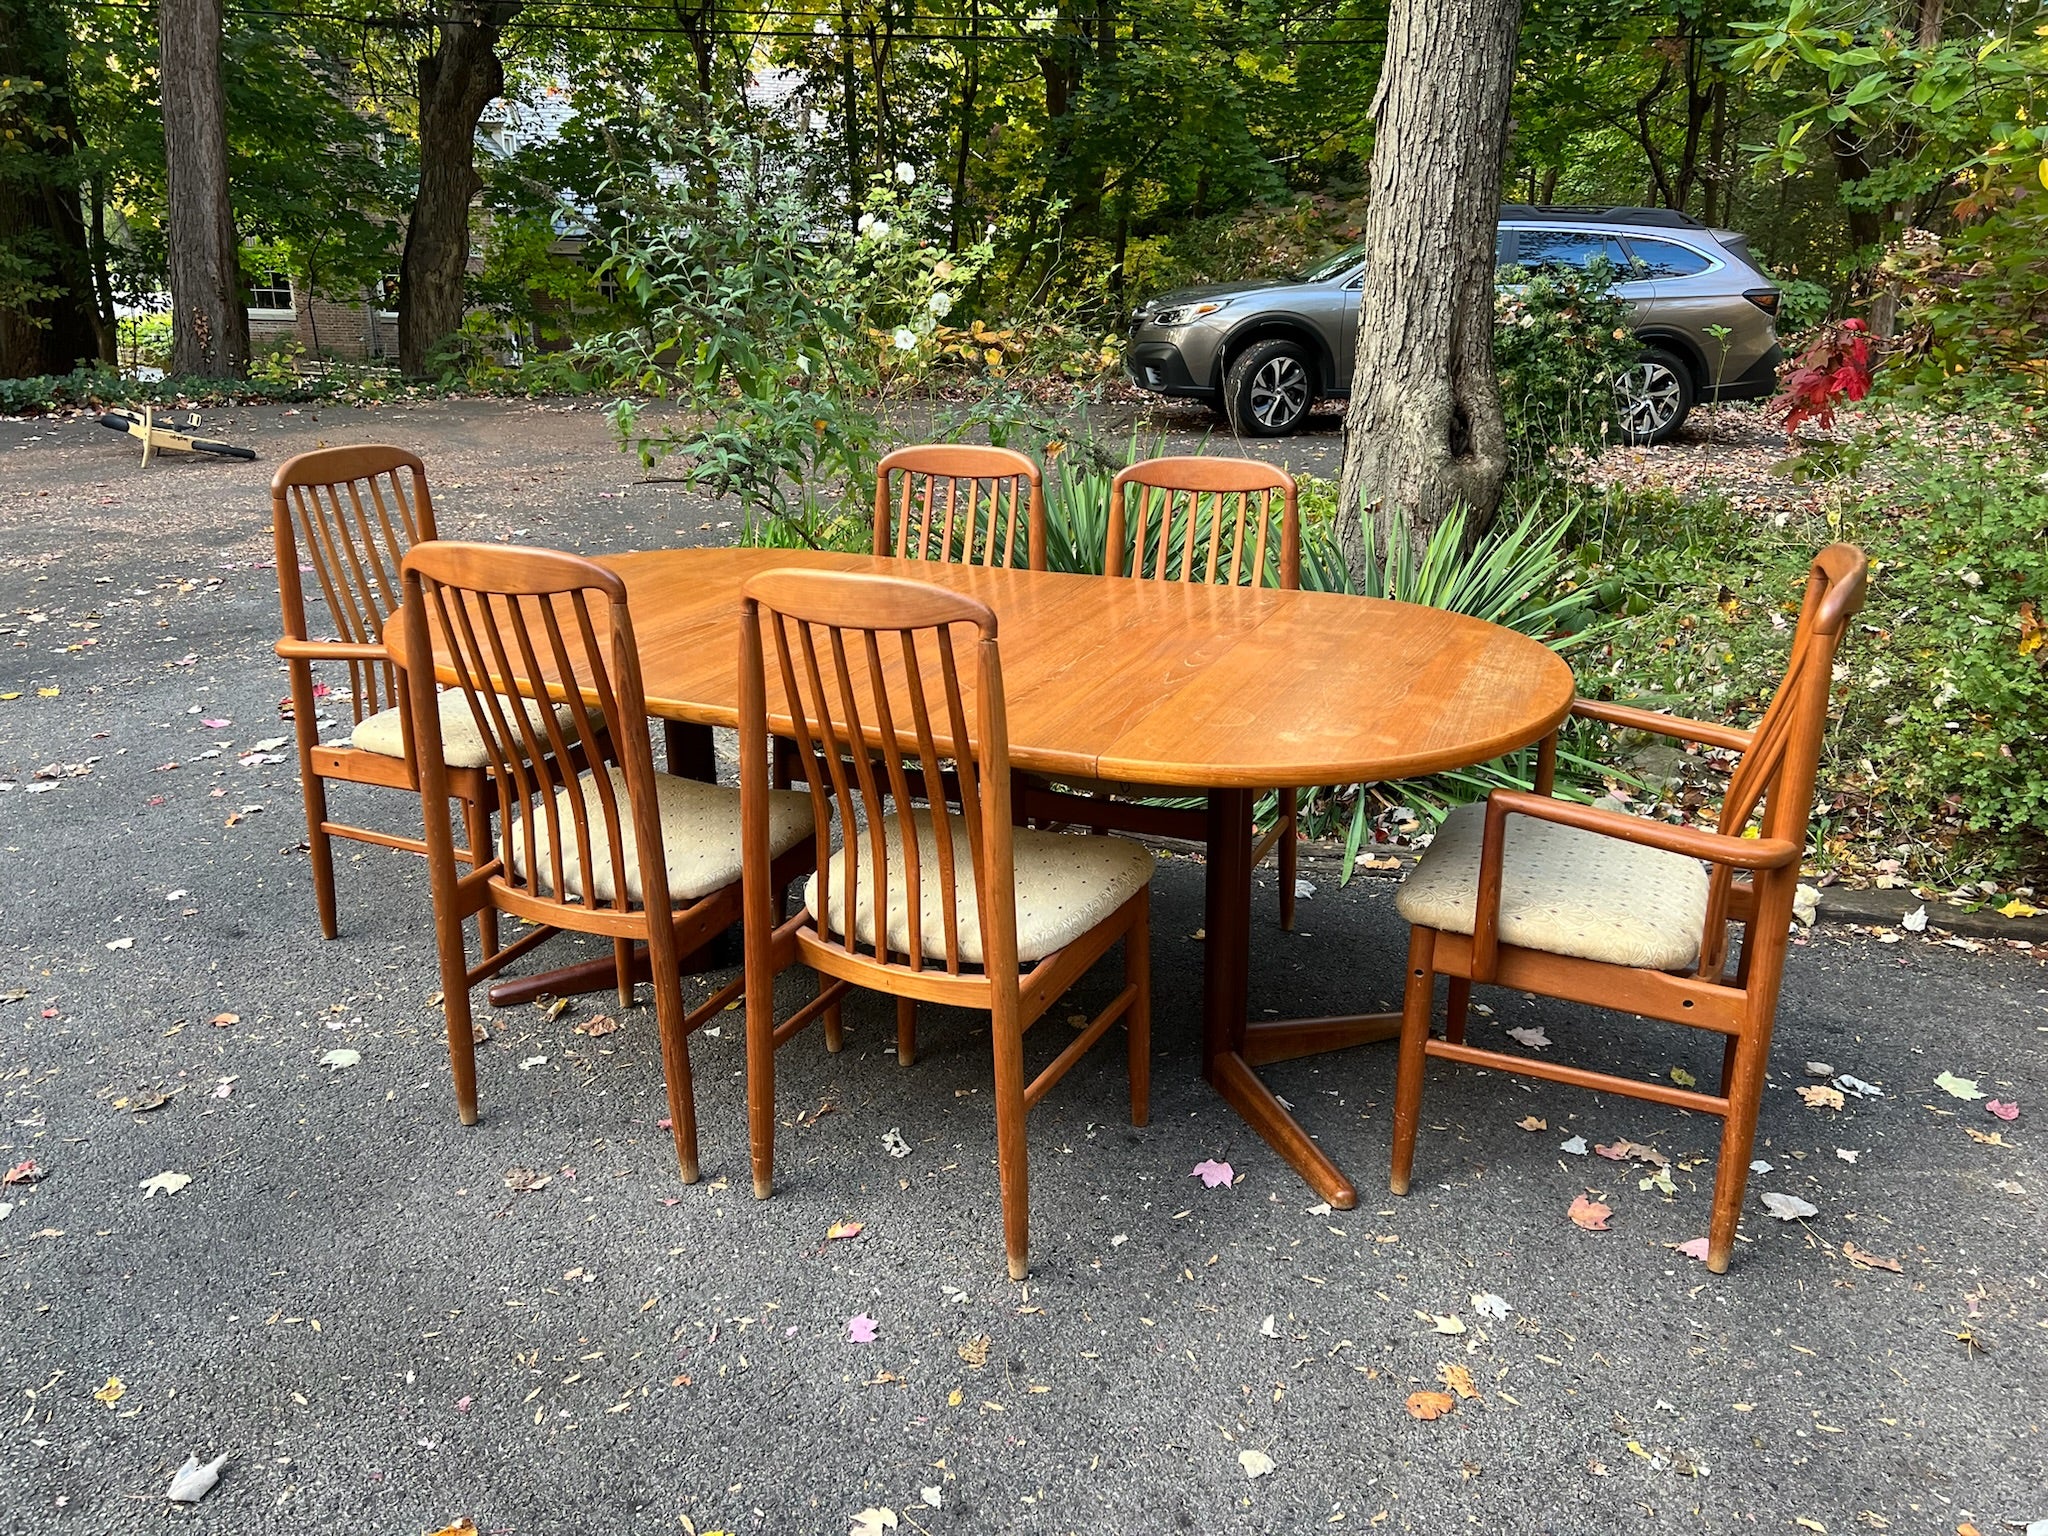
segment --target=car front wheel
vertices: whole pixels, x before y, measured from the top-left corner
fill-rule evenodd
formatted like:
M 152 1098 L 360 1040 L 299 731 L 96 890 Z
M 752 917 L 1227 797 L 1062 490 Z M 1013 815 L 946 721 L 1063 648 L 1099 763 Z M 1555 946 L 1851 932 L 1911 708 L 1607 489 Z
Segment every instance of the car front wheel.
M 1305 349 L 1294 342 L 1276 339 L 1254 343 L 1232 362 L 1225 378 L 1224 405 L 1229 424 L 1238 435 L 1246 437 L 1271 437 L 1291 434 L 1303 425 L 1316 399 L 1313 365 Z
M 1616 380 L 1615 391 L 1620 437 L 1631 445 L 1654 445 L 1669 441 L 1681 427 L 1693 405 L 1694 389 L 1690 370 L 1681 358 L 1661 348 L 1650 348 Z

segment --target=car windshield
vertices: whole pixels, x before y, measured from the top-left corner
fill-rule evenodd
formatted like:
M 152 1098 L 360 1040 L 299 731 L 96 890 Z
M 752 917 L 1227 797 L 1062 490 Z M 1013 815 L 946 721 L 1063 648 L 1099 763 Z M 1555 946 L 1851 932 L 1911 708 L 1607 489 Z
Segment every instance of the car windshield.
M 1363 259 L 1365 248 L 1364 242 L 1360 242 L 1344 249 L 1312 265 L 1299 275 L 1298 282 L 1319 282 L 1331 280 L 1347 271 Z

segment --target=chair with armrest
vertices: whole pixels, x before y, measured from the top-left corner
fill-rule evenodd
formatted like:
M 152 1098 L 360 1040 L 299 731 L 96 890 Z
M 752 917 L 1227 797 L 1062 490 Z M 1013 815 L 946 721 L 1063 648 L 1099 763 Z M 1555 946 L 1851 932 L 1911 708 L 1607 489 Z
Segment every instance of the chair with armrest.
M 1022 1280 L 1028 1263 L 1026 1114 L 1119 1019 L 1126 1027 L 1131 1123 L 1146 1124 L 1149 1080 L 1148 894 L 1153 855 L 1123 838 L 1067 836 L 1012 827 L 1004 700 L 993 611 L 973 598 L 898 578 L 783 569 L 755 576 L 744 589 L 741 629 L 741 766 L 747 857 L 745 934 L 750 1135 L 757 1197 L 773 1192 L 776 1049 L 851 986 L 990 1014 L 999 1174 L 1009 1274 Z M 769 864 L 770 792 L 766 783 L 771 644 L 778 715 L 786 712 L 809 790 L 818 872 L 805 888 L 805 910 L 778 927 Z M 1024 1079 L 1023 1035 L 1118 940 L 1124 945 L 1124 986 L 1033 1080 Z M 773 1015 L 774 973 L 798 960 L 821 975 L 821 994 L 778 1026 Z M 923 803 L 921 786 L 953 781 L 959 806 Z M 974 647 L 965 658 L 956 653 L 955 632 Z
M 1454 810 L 1401 889 L 1397 905 L 1412 928 L 1395 1103 L 1391 1188 L 1404 1195 L 1410 1184 L 1427 1060 L 1434 1058 L 1528 1075 L 1720 1116 L 1723 1126 L 1708 1240 L 1708 1269 L 1725 1273 L 1736 1238 L 1828 708 L 1833 662 L 1848 621 L 1863 601 L 1867 560 L 1856 547 L 1836 543 L 1814 559 L 1785 676 L 1755 730 L 1740 730 L 1589 700 L 1575 701 L 1574 715 L 1739 753 L 1715 829 L 1689 827 L 1554 799 L 1555 733 L 1540 748 L 1536 793 L 1495 790 L 1486 803 Z M 1719 1086 L 1712 1092 L 1632 1079 L 1467 1044 L 1466 1016 L 1473 983 L 1498 985 L 1713 1031 L 1726 1037 Z M 1446 1037 L 1431 1037 L 1434 980 L 1449 977 Z M 1741 928 L 1738 956 L 1729 968 L 1728 924 Z

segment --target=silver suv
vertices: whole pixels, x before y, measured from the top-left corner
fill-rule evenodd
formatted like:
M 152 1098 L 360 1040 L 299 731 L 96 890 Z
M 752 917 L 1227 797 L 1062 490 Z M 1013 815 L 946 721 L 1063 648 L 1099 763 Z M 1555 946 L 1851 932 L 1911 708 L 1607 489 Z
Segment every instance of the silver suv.
M 1496 253 L 1503 281 L 1550 266 L 1585 267 L 1604 259 L 1620 276 L 1613 291 L 1633 306 L 1633 331 L 1643 343 L 1642 359 L 1617 386 L 1617 430 L 1630 443 L 1659 443 L 1675 435 L 1695 402 L 1755 399 L 1773 394 L 1782 356 L 1774 330 L 1780 291 L 1751 255 L 1744 236 L 1665 209 L 1508 206 L 1500 213 Z M 1159 394 L 1203 400 L 1242 436 L 1280 436 L 1300 429 L 1317 400 L 1347 396 L 1353 370 L 1364 247 L 1354 245 L 1294 278 L 1178 289 L 1142 304 L 1132 315 L 1125 365 L 1134 384 Z

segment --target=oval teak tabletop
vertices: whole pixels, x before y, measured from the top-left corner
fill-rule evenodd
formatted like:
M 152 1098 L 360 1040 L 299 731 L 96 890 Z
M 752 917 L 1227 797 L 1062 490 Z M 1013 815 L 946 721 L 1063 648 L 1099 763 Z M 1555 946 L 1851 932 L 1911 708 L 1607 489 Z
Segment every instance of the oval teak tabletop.
M 1164 786 L 1269 788 L 1397 779 L 1474 764 L 1534 742 L 1565 718 L 1574 693 L 1571 670 L 1555 653 L 1532 639 L 1480 620 L 1418 606 L 1321 593 L 1199 585 L 966 566 L 810 551 L 725 548 L 634 553 L 602 560 L 628 583 L 649 711 L 664 718 L 727 726 L 737 722 L 736 624 L 740 589 L 755 572 L 794 565 L 893 574 L 973 594 L 996 612 L 1003 660 L 1011 758 L 1020 769 Z

